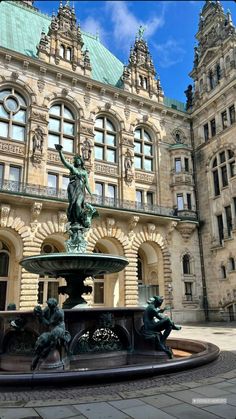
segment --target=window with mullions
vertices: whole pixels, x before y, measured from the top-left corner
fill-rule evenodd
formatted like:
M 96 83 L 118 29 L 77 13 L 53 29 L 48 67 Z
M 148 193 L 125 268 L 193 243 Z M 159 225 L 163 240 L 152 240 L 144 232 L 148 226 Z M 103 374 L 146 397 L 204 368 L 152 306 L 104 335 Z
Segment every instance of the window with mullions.
M 151 138 L 147 131 L 143 128 L 142 127 L 137 129 L 136 129 L 134 133 L 134 150 L 135 154 L 134 159 L 134 163 L 135 169 L 140 169 L 148 171 L 153 171 L 153 143 Z
M 186 282 L 184 283 L 185 287 L 185 298 L 187 301 L 191 301 L 193 300 L 192 289 L 192 283 L 190 282 Z
M 27 107 L 25 99 L 13 88 L 0 91 L 0 137 L 12 140 L 20 141 L 24 141 L 25 139 L 27 117 L 26 112 Z
M 4 164 L 1 164 L 0 162 L 0 188 L 1 188 L 3 184 L 4 174 Z
M 212 171 L 214 191 L 215 196 L 219 195 L 220 193 L 221 188 L 228 186 L 231 177 L 235 176 L 235 156 L 233 151 L 228 149 L 220 152 L 217 155 L 213 160 L 212 167 Z
M 117 133 L 115 127 L 111 121 L 105 116 L 103 117 L 98 117 L 95 122 L 95 127 L 94 131 L 95 137 L 95 148 L 94 146 L 95 159 L 99 160 L 103 160 L 112 163 L 116 163 L 117 159 L 116 153 L 117 141 Z
M 75 119 L 73 113 L 63 104 L 58 104 L 54 105 L 50 108 L 49 115 L 49 127 L 48 144 L 48 148 L 55 148 L 54 145 L 58 144 L 62 145 L 65 152 L 74 153 L 75 127 Z

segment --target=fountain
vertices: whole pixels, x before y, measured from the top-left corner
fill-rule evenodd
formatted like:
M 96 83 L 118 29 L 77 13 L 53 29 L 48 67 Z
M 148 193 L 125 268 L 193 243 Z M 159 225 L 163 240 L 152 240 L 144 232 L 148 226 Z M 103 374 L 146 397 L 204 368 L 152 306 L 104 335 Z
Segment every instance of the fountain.
M 74 156 L 74 164 L 69 163 L 65 158 L 60 145 L 55 145 L 62 162 L 70 170 L 70 181 L 68 187 L 68 196 L 69 204 L 67 212 L 69 238 L 66 242 L 66 252 L 47 255 L 38 255 L 25 258 L 19 263 L 29 272 L 65 278 L 67 285 L 59 288 L 59 292 L 69 295 L 63 305 L 63 310 L 58 308 L 56 300 L 52 299 L 47 300 L 48 307 L 43 310 L 38 305 L 32 313 L 11 311 L 0 315 L 0 385 L 10 385 L 14 384 L 29 385 L 75 382 L 77 384 L 88 381 L 105 380 L 151 375 L 175 371 L 201 365 L 216 359 L 220 350 L 210 343 L 179 339 L 169 339 L 166 346 L 166 340 L 172 329 L 179 330 L 172 320 L 163 315 L 164 309 L 159 308 L 164 300 L 159 296 L 151 299 L 145 313 L 143 308 L 87 308 L 82 294 L 91 292 L 91 287 L 85 285 L 84 280 L 88 277 L 122 271 L 129 262 L 123 257 L 104 254 L 86 253 L 86 233 L 90 227 L 94 217 L 98 216 L 96 209 L 85 201 L 86 191 L 91 194 L 88 182 L 88 177 L 81 156 Z

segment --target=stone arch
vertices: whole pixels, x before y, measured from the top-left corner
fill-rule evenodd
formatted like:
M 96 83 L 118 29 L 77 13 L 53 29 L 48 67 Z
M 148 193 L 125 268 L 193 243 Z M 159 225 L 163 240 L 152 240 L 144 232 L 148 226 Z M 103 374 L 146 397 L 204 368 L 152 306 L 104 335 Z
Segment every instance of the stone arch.
M 171 134 L 176 144 L 176 142 L 182 143 L 185 143 L 186 139 L 186 136 L 182 129 L 178 128 L 174 128 L 176 129 L 172 130 Z M 178 134 L 179 136 L 179 141 L 176 140 Z
M 90 112 L 90 116 L 93 120 L 95 122 L 96 117 L 101 116 L 110 116 L 112 120 L 114 120 L 118 132 L 119 132 L 125 129 L 125 125 L 124 121 L 117 112 L 116 112 L 109 107 L 106 107 L 106 105 L 104 106 L 99 106 Z
M 41 250 L 41 246 L 45 240 L 51 237 L 51 238 L 59 243 L 60 247 L 64 246 L 63 245 L 64 239 L 63 231 L 64 232 L 65 223 L 63 222 L 60 224 L 56 218 L 57 217 L 53 217 L 52 219 L 40 224 L 35 234 L 35 239 L 33 240 L 36 240 Z
M 36 104 L 36 95 L 32 88 L 29 85 L 19 78 L 17 78 L 17 80 L 10 77 L 4 77 L 0 83 L 0 89 L 4 88 L 5 87 L 13 87 L 15 88 L 26 98 L 27 106 L 29 106 L 32 104 Z
M 80 104 L 74 96 L 70 94 L 64 94 L 54 92 L 44 98 L 43 106 L 49 109 L 50 107 L 58 102 L 62 102 L 68 105 L 74 112 L 76 118 L 76 113 L 79 113 L 79 118 L 85 118 L 83 109 Z
M 182 274 L 184 274 L 183 269 L 183 263 L 184 257 L 186 254 L 189 258 L 190 270 L 190 275 L 193 275 L 195 270 L 194 267 L 195 258 L 194 257 L 190 251 L 188 249 L 184 249 L 181 253 L 180 255 L 180 259 L 181 267 Z
M 160 233 L 156 231 L 155 226 L 151 224 L 137 232 L 132 242 L 132 251 L 135 260 L 137 260 L 137 256 L 140 246 L 146 242 L 153 242 L 159 245 L 160 249 L 162 253 L 163 263 L 163 270 L 164 292 L 166 300 L 169 300 L 168 288 L 168 284 L 172 283 L 170 254 L 168 250 L 167 245 L 165 240 Z
M 151 132 L 151 136 L 152 134 L 154 138 L 160 139 L 160 131 L 153 121 L 152 123 L 148 121 L 144 121 L 139 118 L 136 118 L 131 124 L 131 129 L 133 134 L 134 132 L 134 130 L 140 126 L 147 129 L 148 132 Z

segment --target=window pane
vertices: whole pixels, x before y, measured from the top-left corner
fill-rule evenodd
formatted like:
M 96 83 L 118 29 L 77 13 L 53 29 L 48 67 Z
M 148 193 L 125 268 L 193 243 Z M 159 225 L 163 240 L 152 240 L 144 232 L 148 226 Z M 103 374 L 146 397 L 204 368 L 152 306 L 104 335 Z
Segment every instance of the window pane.
M 22 110 L 19 110 L 17 113 L 12 116 L 13 120 L 20 122 L 25 123 L 26 119 L 26 111 Z
M 134 137 L 138 139 L 142 138 L 141 137 L 141 130 L 140 129 L 136 129 L 134 133 Z
M 175 160 L 175 172 L 179 173 L 180 171 L 181 173 L 181 159 L 177 158 Z
M 144 148 L 144 154 L 147 155 L 151 156 L 152 154 L 152 146 L 150 145 L 146 145 L 145 143 Z
M 115 128 L 113 124 L 108 120 L 106 120 L 106 130 L 113 131 L 115 131 Z
M 60 130 L 60 120 L 51 118 L 49 120 L 49 130 L 59 132 Z
M 56 189 L 57 185 L 57 176 L 52 174 L 48 174 L 48 187 Z
M 48 282 L 48 288 L 47 295 L 47 299 L 51 298 L 55 298 L 58 299 L 58 284 L 59 286 L 58 282 L 54 281 L 54 282 L 49 281 L 51 282 Z
M 4 90 L 0 92 L 0 100 L 5 98 L 5 97 L 11 93 L 11 90 Z
M 153 170 L 152 167 L 152 160 L 149 159 L 145 159 L 144 162 L 144 169 L 148 171 L 152 171 Z
M 63 126 L 64 134 L 71 135 L 71 136 L 74 135 L 74 124 L 70 123 L 68 123 L 64 122 Z
M 222 183 L 223 187 L 228 185 L 228 179 L 227 172 L 227 168 L 226 166 L 222 166 L 221 169 L 222 179 Z
M 96 181 L 95 186 L 95 194 L 101 196 L 103 196 L 103 184 L 101 183 L 97 183 Z
M 151 192 L 147 192 L 147 204 L 151 206 L 152 204 L 153 206 L 153 198 L 154 194 Z
M 108 185 L 108 197 L 114 199 L 115 199 L 116 195 L 115 197 L 116 194 L 115 191 L 116 193 L 116 186 L 114 185 Z
M 115 162 L 116 160 L 116 152 L 115 150 L 107 149 L 106 158 L 107 156 L 107 161 L 111 162 Z
M 20 180 L 20 176 L 21 168 L 12 166 L 10 168 L 9 179 L 10 181 L 19 182 Z
M 104 134 L 103 132 L 95 131 L 95 141 L 101 143 L 105 142 L 104 141 Z
M 145 131 L 143 131 L 143 136 L 145 140 L 151 141 L 151 138 L 149 134 Z
M 55 144 L 59 144 L 59 136 L 50 134 L 48 136 L 48 148 L 54 148 L 52 149 L 56 148 L 54 146 Z
M 73 150 L 74 140 L 70 139 L 63 138 L 63 143 L 64 151 L 68 152 L 73 153 Z
M 95 127 L 103 128 L 104 124 L 103 126 L 104 119 L 102 118 L 97 118 L 95 122 Z
M 140 142 L 134 142 L 134 152 L 137 153 L 141 153 L 142 145 Z
M 67 190 L 67 189 L 69 182 L 69 177 L 65 176 L 63 176 L 62 179 L 62 188 L 63 190 Z
M 3 164 L 0 164 L 0 185 L 1 185 L 3 178 Z
M 7 277 L 8 275 L 9 260 L 9 256 L 8 254 L 4 252 L 0 252 L 0 277 Z
M 24 141 L 25 133 L 25 128 L 17 125 L 12 125 L 12 139 L 14 139 L 20 141 Z
M 138 203 L 142 203 L 142 191 L 138 190 L 136 190 L 136 202 Z
M 221 152 L 220 155 L 220 163 L 226 162 L 225 161 L 225 152 Z
M 5 101 L 5 104 L 8 110 L 12 111 L 16 111 L 18 107 L 18 103 L 14 98 L 10 97 Z
M 2 122 L 0 122 L 0 136 L 6 138 L 8 137 L 8 123 Z
M 142 158 L 137 156 L 135 156 L 134 159 L 134 165 L 136 169 L 141 169 L 142 167 Z
M 43 304 L 43 300 L 44 288 L 44 283 L 43 281 L 39 281 L 38 290 L 38 304 Z
M 0 105 L 0 117 L 8 119 L 9 117 L 9 115 L 4 108 L 3 105 Z
M 104 283 L 102 282 L 94 282 L 94 303 L 97 304 L 104 304 Z
M 110 145 L 115 146 L 115 137 L 116 139 L 115 135 L 107 134 L 106 137 L 106 144 Z
M 102 147 L 95 146 L 95 159 L 103 160 L 104 158 L 103 153 L 104 155 L 104 151 Z
M 20 104 L 20 105 L 25 106 L 26 106 L 26 102 L 24 98 L 18 93 L 14 93 L 14 94 L 17 98 Z
M 184 208 L 183 195 L 177 195 L 177 204 L 178 210 L 183 210 Z
M 60 114 L 61 106 L 59 105 L 55 105 L 51 107 L 49 113 L 55 115 L 60 116 Z

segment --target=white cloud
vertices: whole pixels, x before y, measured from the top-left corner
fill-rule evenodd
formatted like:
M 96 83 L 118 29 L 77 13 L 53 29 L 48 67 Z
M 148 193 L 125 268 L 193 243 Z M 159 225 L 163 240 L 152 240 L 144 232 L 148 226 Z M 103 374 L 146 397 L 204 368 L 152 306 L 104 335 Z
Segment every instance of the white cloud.
M 155 43 L 153 44 L 155 49 L 156 49 L 158 56 L 158 65 L 163 68 L 167 68 L 172 66 L 182 61 L 184 56 L 186 52 L 184 48 L 181 46 L 181 42 L 179 42 L 173 39 L 168 39 L 165 43 L 161 44 L 157 44 Z
M 103 44 L 106 44 L 106 37 L 107 35 L 103 28 L 102 24 L 99 20 L 89 16 L 82 22 L 81 26 L 82 30 L 91 34 L 94 35 L 98 34 L 99 36 L 99 38 Z
M 162 8 L 162 13 L 158 16 L 152 16 L 152 18 L 145 21 L 137 18 L 129 9 L 126 2 L 120 1 L 107 1 L 106 5 L 108 12 L 109 10 L 111 20 L 114 25 L 114 35 L 116 43 L 120 46 L 126 49 L 130 47 L 131 43 L 133 43 L 136 34 L 137 34 L 139 26 L 141 25 L 145 27 L 145 37 L 147 38 L 153 35 L 158 28 L 164 26 L 164 4 Z

